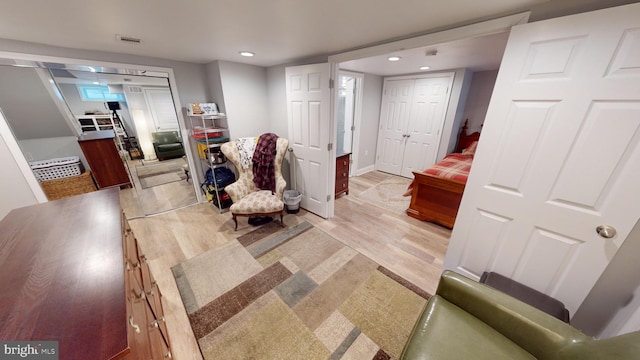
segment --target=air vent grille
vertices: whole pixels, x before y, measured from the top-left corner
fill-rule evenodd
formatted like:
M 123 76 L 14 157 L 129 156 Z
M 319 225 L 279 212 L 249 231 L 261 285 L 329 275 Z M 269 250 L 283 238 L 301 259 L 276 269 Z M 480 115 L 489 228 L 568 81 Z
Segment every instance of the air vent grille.
M 116 35 L 116 39 L 122 42 L 123 42 L 131 44 L 140 44 L 141 42 L 141 40 L 142 39 L 129 36 L 121 35 Z
M 142 93 L 142 88 L 138 86 L 129 86 L 128 89 L 130 93 Z

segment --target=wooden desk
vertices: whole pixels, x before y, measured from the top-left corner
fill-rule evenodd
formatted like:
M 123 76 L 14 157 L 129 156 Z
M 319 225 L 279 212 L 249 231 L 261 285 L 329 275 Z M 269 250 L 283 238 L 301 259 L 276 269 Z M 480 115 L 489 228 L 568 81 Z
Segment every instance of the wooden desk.
M 147 285 L 138 284 L 137 273 L 146 274 L 149 287 L 153 288 L 148 267 L 126 222 L 120 208 L 118 189 L 108 189 L 13 210 L 0 222 L 0 322 L 0 339 L 6 341 L 58 341 L 60 359 L 116 359 L 161 358 L 169 351 L 159 292 L 141 292 Z M 135 257 L 130 253 L 135 249 Z M 132 265 L 130 258 L 136 259 Z M 136 332 L 134 325 L 141 331 Z

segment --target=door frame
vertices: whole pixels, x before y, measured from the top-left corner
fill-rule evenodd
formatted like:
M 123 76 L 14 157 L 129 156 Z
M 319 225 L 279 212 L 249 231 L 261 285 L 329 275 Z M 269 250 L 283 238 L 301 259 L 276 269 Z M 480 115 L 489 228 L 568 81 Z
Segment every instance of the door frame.
M 527 11 L 516 14 L 497 18 L 459 27 L 435 32 L 410 38 L 386 43 L 349 51 L 329 56 L 328 61 L 332 70 L 332 79 L 338 79 L 339 69 L 339 63 L 369 57 L 388 54 L 399 49 L 408 49 L 428 46 L 440 44 L 462 39 L 488 35 L 508 31 L 515 25 L 524 24 L 528 22 L 531 12 Z M 336 139 L 337 133 L 337 111 L 335 104 L 337 101 L 337 92 L 334 86 L 332 90 L 331 100 L 332 104 L 332 118 L 330 122 L 331 126 L 332 139 Z M 329 202 L 329 218 L 333 217 L 335 205 L 335 198 L 332 196 Z M 329 185 L 335 187 L 335 170 L 330 168 L 329 175 Z M 329 152 L 332 157 L 335 157 L 335 149 Z

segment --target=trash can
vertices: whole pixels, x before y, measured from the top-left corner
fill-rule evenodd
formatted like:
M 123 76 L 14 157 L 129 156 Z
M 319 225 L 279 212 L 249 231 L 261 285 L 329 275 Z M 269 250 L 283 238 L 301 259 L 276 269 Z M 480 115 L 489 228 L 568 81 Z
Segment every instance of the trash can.
M 291 214 L 298 213 L 299 209 L 299 205 L 302 197 L 302 195 L 299 191 L 295 190 L 285 190 L 284 192 L 283 201 L 286 206 L 287 213 Z

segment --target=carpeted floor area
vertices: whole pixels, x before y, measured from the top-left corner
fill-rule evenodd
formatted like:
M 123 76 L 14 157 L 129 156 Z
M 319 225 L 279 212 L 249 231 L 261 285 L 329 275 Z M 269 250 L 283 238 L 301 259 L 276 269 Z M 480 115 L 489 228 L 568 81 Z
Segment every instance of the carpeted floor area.
M 364 191 L 358 195 L 358 199 L 362 200 L 379 207 L 399 213 L 404 213 L 409 208 L 411 197 L 406 197 L 402 196 L 406 191 L 408 186 L 411 182 L 411 179 L 399 177 L 394 177 L 383 181 L 371 188 Z
M 381 359 L 398 358 L 413 326 L 429 295 L 425 292 L 298 217 L 289 217 L 285 229 L 277 222 L 269 223 L 218 248 L 207 252 L 174 266 L 172 270 L 196 338 L 205 359 Z

